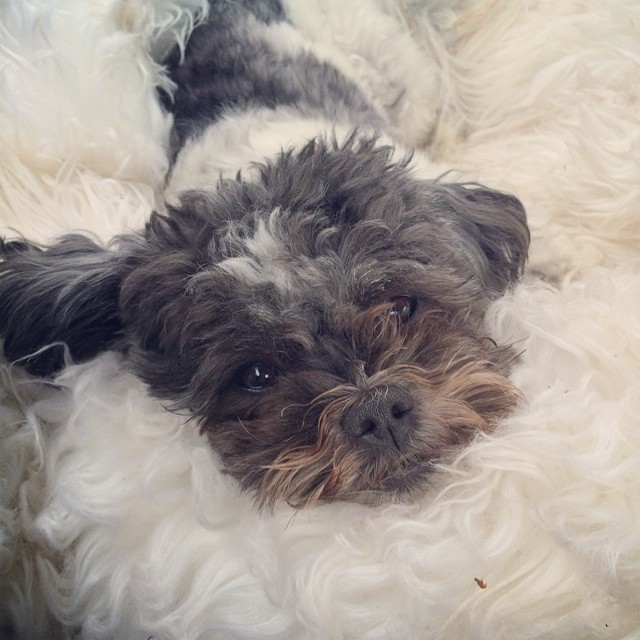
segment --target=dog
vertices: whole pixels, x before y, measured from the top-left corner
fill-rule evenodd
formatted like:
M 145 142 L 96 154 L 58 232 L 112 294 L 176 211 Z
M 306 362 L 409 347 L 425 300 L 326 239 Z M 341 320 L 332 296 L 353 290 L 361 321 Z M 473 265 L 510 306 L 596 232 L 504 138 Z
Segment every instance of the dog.
M 194 30 L 183 53 L 177 48 L 165 62 L 175 90 L 160 97 L 174 119 L 165 206 L 152 214 L 144 230 L 120 236 L 106 247 L 81 234 L 68 235 L 46 247 L 24 240 L 4 241 L 0 248 L 0 326 L 5 356 L 37 376 L 52 377 L 69 361 L 85 362 L 108 350 L 121 353 L 126 366 L 172 411 L 185 412 L 208 438 L 226 471 L 264 508 L 282 502 L 302 508 L 320 501 L 353 501 L 365 504 L 413 500 L 425 491 L 435 462 L 512 412 L 519 398 L 507 375 L 515 356 L 512 346 L 495 344 L 482 324 L 487 305 L 516 283 L 523 273 L 529 242 L 525 211 L 516 197 L 479 185 L 423 178 L 414 170 L 410 151 L 392 139 L 392 126 L 353 79 L 308 47 L 277 0 L 211 1 L 208 19 Z

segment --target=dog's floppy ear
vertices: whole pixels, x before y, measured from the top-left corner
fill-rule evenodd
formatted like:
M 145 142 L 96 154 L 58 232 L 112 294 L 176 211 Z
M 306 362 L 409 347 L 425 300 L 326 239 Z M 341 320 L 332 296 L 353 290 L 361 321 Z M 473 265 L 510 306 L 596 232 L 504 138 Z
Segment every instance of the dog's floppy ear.
M 3 339 L 4 354 L 10 362 L 17 361 L 34 374 L 44 376 L 51 374 L 64 365 L 66 347 L 74 360 L 80 361 L 88 359 L 109 348 L 119 336 L 121 329 L 118 311 L 119 286 L 125 272 L 123 259 L 117 252 L 111 251 L 80 235 L 66 235 L 50 248 L 42 248 L 24 241 L 0 241 L 0 335 Z
M 473 183 L 460 184 L 436 182 L 433 186 L 437 199 L 447 208 L 447 216 L 452 218 L 462 230 L 462 239 L 467 246 L 462 247 L 486 290 L 491 295 L 502 293 L 507 287 L 521 276 L 527 256 L 530 240 L 530 236 L 524 207 L 516 197 Z

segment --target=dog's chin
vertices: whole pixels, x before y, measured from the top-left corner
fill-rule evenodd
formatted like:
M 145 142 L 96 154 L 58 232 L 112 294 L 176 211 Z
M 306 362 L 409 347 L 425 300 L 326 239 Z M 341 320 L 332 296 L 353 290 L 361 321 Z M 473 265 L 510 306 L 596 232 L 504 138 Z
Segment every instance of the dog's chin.
M 346 493 L 339 499 L 375 507 L 395 503 L 414 503 L 426 494 L 433 480 L 434 470 L 441 458 L 429 458 L 420 462 L 413 460 L 398 464 L 396 469 L 380 482 L 380 486 L 361 489 L 352 493 Z
M 273 510 L 278 504 L 285 504 L 297 509 L 310 507 L 320 503 L 342 501 L 353 502 L 369 506 L 379 506 L 392 503 L 413 503 L 426 493 L 431 483 L 434 468 L 441 458 L 428 455 L 422 459 L 417 455 L 402 459 L 390 460 L 388 456 L 375 462 L 365 461 L 358 452 L 354 452 L 349 470 L 343 463 L 343 472 L 338 472 L 336 467 L 316 474 L 313 470 L 316 460 L 312 458 L 307 466 L 301 459 L 297 468 L 289 463 L 289 453 L 285 453 L 272 465 L 266 468 L 259 481 L 247 484 L 247 478 L 236 475 L 233 471 L 228 471 L 237 478 L 247 491 L 254 494 L 257 507 Z M 439 454 L 444 456 L 444 448 Z
M 480 429 L 488 431 L 494 426 L 475 414 L 474 419 L 445 431 L 441 430 L 435 437 L 432 433 L 416 434 L 417 442 L 399 450 L 395 447 L 371 445 L 340 437 L 318 445 L 281 451 L 273 462 L 256 471 L 240 473 L 237 465 L 227 464 L 227 470 L 240 482 L 244 489 L 254 494 L 257 507 L 272 509 L 282 502 L 296 508 L 306 508 L 322 502 L 347 501 L 373 506 L 397 502 L 414 502 L 426 493 L 432 482 L 435 468 L 451 454 L 458 450 L 457 445 L 468 443 Z

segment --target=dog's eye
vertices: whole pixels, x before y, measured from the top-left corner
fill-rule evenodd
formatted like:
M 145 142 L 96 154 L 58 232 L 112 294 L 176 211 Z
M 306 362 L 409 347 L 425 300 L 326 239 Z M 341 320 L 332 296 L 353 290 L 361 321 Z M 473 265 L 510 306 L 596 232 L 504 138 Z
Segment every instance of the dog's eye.
M 389 312 L 391 316 L 396 318 L 400 321 L 406 321 L 411 317 L 415 310 L 417 302 L 415 297 L 408 296 L 399 296 L 391 300 L 392 306 Z
M 237 380 L 240 385 L 251 391 L 262 391 L 274 385 L 276 381 L 277 375 L 276 369 L 271 365 L 263 363 L 253 363 L 240 370 L 238 374 Z

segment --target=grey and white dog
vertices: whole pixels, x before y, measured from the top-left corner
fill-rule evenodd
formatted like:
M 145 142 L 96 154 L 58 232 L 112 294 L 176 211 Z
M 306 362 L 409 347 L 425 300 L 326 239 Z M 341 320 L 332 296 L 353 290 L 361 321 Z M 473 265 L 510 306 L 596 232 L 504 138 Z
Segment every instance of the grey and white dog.
M 399 158 L 384 118 L 357 85 L 327 60 L 317 56 L 294 29 L 278 0 L 212 0 L 208 20 L 194 30 L 184 53 L 173 52 L 166 63 L 176 91 L 162 100 L 174 116 L 169 202 L 161 213 L 153 213 L 143 232 L 118 237 L 108 248 L 80 235 L 70 235 L 45 248 L 26 241 L 4 241 L 0 247 L 0 328 L 7 360 L 20 362 L 35 375 L 50 376 L 65 364 L 65 349 L 75 361 L 89 360 L 105 350 L 116 350 L 152 393 L 175 410 L 187 411 L 209 439 L 227 471 L 264 506 L 284 501 L 301 507 L 319 500 L 348 499 L 370 504 L 393 499 L 409 500 L 423 492 L 433 465 L 447 451 L 492 426 L 514 408 L 518 394 L 507 378 L 514 351 L 491 340 L 482 328 L 486 306 L 520 277 L 530 241 L 523 208 L 516 198 L 473 184 L 453 184 L 416 177 L 410 160 Z

